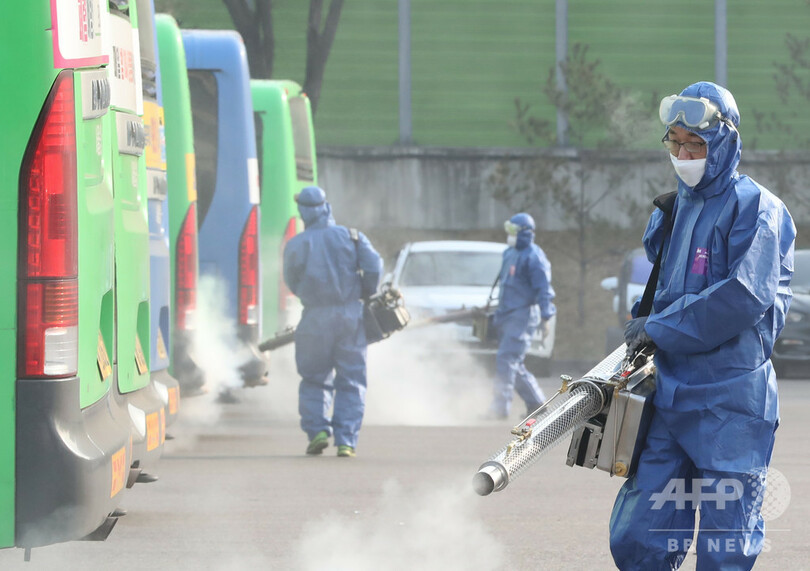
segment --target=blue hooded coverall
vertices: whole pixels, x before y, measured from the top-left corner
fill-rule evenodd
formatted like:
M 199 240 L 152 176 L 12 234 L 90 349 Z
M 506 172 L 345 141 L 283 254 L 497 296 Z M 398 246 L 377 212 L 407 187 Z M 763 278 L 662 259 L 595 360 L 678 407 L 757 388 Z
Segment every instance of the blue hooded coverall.
M 777 382 L 770 359 L 775 339 L 783 328 L 792 295 L 789 284 L 792 275 L 795 226 L 783 202 L 752 179 L 735 171 L 741 156 L 740 134 L 721 121 L 709 129 L 695 133 L 708 142 L 705 176 L 692 189 L 679 180 L 671 236 L 665 240 L 664 254 L 651 313 L 644 328 L 656 346 L 657 385 L 653 418 L 636 474 L 625 482 L 616 499 L 610 522 L 610 544 L 615 563 L 622 570 L 678 569 L 693 538 L 696 503 L 700 508 L 700 526 L 697 538 L 697 569 L 751 569 L 764 544 L 764 525 L 760 509 L 778 421 Z M 707 98 L 718 106 L 723 116 L 739 125 L 739 111 L 730 92 L 710 82 L 700 82 L 687 87 L 681 95 Z M 662 211 L 654 211 L 642 238 L 650 261 L 655 260 L 664 234 Z
M 366 339 L 363 323 L 363 301 L 376 292 L 381 272 L 381 258 L 363 233 L 359 232 L 355 241 L 346 227 L 337 225 L 331 214 L 331 207 L 319 187 L 306 187 L 297 198 L 299 212 L 305 224 L 304 232 L 293 237 L 286 246 L 283 259 L 285 284 L 303 303 L 303 313 L 295 332 L 295 351 L 297 370 L 302 379 L 299 388 L 299 410 L 302 428 L 310 440 L 322 430 L 334 435 L 335 446 L 346 445 L 356 448 L 364 412 L 366 387 Z M 330 416 L 334 397 L 334 411 Z
M 533 411 L 543 403 L 545 398 L 534 376 L 525 368 L 524 359 L 541 319 L 548 320 L 557 312 L 553 300 L 555 293 L 551 285 L 551 266 L 542 249 L 534 243 L 534 220 L 527 214 L 522 213 L 512 217 L 511 221 L 524 227 L 518 232 L 515 246 L 506 249 L 503 254 L 500 275 L 499 302 L 492 322 L 499 333 L 499 345 L 496 357 L 496 378 L 493 403 L 490 412 L 499 417 L 505 417 L 509 414 L 514 390 L 523 399 L 529 412 Z

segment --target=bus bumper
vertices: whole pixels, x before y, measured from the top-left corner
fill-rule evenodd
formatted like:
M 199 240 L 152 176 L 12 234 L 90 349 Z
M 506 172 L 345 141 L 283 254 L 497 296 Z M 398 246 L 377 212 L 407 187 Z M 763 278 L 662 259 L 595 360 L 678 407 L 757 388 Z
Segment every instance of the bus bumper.
M 131 487 L 136 481 L 149 482 L 158 478 L 146 474 L 144 470 L 150 470 L 154 468 L 162 453 L 165 440 L 166 411 L 159 393 L 151 381 L 148 385 L 138 390 L 122 394 L 115 390 L 116 398 L 121 408 L 129 419 L 132 437 L 132 458 L 130 474 L 126 487 Z
M 110 393 L 92 405 L 81 410 L 79 399 L 80 389 L 78 376 L 65 379 L 17 379 L 16 454 L 16 488 L 15 541 L 18 547 L 35 547 L 83 538 L 109 523 L 110 515 L 114 513 L 121 496 L 131 458 L 130 428 L 115 418 Z
M 151 379 L 160 398 L 165 410 L 165 423 L 166 427 L 171 426 L 176 420 L 178 416 L 179 406 L 179 381 L 169 374 L 168 369 L 163 369 L 151 372 Z

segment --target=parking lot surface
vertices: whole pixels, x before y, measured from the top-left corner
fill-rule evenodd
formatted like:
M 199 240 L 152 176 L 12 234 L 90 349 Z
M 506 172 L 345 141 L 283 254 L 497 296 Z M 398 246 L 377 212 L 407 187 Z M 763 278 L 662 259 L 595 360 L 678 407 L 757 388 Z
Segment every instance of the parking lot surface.
M 475 496 L 470 481 L 478 466 L 507 442 L 518 411 L 507 423 L 477 420 L 486 402 L 486 382 L 467 380 L 468 401 L 459 400 L 451 415 L 432 409 L 431 402 L 448 403 L 437 387 L 449 379 L 433 378 L 434 390 L 414 378 L 410 385 L 398 385 L 396 375 L 383 376 L 371 362 L 367 422 L 361 432 L 357 458 L 336 458 L 333 445 L 320 457 L 305 457 L 306 438 L 296 425 L 296 383 L 293 374 L 261 388 L 241 391 L 242 403 L 221 407 L 206 397 L 188 400 L 158 468 L 159 481 L 131 488 L 122 506 L 128 510 L 106 542 L 75 542 L 34 549 L 27 564 L 20 549 L 0 550 L 0 570 L 182 569 L 230 571 L 250 569 L 361 570 L 614 569 L 608 547 L 608 522 L 613 500 L 623 480 L 600 471 L 565 466 L 566 445 L 557 446 L 502 491 L 486 497 Z M 780 381 L 782 416 L 772 467 L 779 475 L 778 505 L 766 503 L 778 517 L 768 522 L 767 551 L 760 556 L 756 569 L 803 569 L 810 560 L 810 458 L 807 454 L 806 435 L 810 430 L 810 380 Z M 557 379 L 542 379 L 546 392 L 556 391 Z M 690 553 L 682 569 L 694 569 L 696 559 Z M 464 378 L 449 384 L 455 392 Z

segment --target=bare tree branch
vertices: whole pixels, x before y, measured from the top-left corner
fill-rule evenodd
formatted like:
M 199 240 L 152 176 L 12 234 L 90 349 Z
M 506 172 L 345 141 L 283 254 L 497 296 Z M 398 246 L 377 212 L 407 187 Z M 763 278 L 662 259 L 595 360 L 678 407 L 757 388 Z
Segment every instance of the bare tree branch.
M 325 24 L 321 32 L 321 26 L 323 7 L 323 0 L 311 0 L 307 28 L 307 53 L 304 89 L 310 100 L 312 114 L 316 115 L 327 60 L 335 37 L 344 0 L 331 0 Z
M 255 8 L 251 9 L 246 0 L 223 0 L 236 29 L 242 37 L 245 44 L 251 75 L 256 78 L 268 78 L 272 76 L 274 50 L 274 40 L 272 14 L 272 0 L 254 0 Z

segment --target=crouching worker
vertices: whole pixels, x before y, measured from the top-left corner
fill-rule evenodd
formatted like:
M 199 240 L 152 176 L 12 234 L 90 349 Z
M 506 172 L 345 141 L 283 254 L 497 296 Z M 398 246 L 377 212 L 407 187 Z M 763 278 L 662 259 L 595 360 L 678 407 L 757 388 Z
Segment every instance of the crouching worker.
M 295 355 L 297 370 L 301 378 L 299 389 L 299 411 L 302 428 L 309 438 L 306 454 L 321 454 L 333 436 L 339 457 L 354 457 L 364 413 L 366 388 L 366 339 L 363 323 L 363 304 L 377 289 L 381 271 L 381 258 L 364 234 L 336 224 L 324 191 L 320 187 L 305 187 L 295 198 L 306 230 L 290 239 L 285 249 L 283 259 L 284 282 L 302 302 L 303 313 L 295 332 Z

